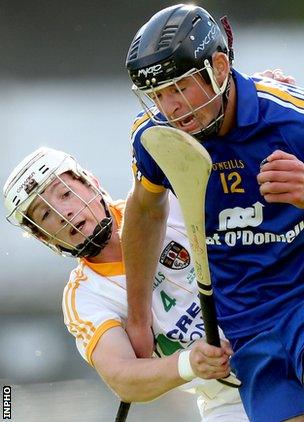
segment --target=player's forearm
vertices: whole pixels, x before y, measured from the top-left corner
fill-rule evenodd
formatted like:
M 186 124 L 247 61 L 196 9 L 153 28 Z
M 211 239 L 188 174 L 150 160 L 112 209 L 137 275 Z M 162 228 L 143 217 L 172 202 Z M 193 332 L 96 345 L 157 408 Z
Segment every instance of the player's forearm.
M 137 359 L 131 356 L 122 357 L 116 358 L 108 379 L 110 385 L 116 392 L 122 400 L 127 402 L 134 401 L 147 401 L 155 399 L 161 395 L 185 383 L 186 382 L 183 378 L 190 379 L 198 377 L 203 380 L 224 378 L 228 376 L 230 372 L 230 367 L 229 363 L 232 352 L 230 345 L 227 341 L 223 341 L 220 348 L 209 345 L 203 341 L 198 341 L 194 345 L 191 351 L 186 351 L 163 358 Z M 180 374 L 184 375 L 182 378 Z
M 129 402 L 143 402 L 155 399 L 174 388 L 186 383 L 178 374 L 177 365 L 178 356 L 174 355 L 167 358 L 157 359 L 159 358 L 141 359 L 123 359 L 116 361 L 115 370 L 110 374 L 103 373 L 103 378 L 115 393 L 119 396 L 122 401 Z
M 128 336 L 122 327 L 118 326 L 106 331 L 99 340 L 91 356 L 94 367 L 103 379 L 122 400 L 127 402 L 136 401 L 148 401 L 156 398 L 174 388 L 184 384 L 188 380 L 198 377 L 205 379 L 213 379 L 222 378 L 228 375 L 230 370 L 229 363 L 229 357 L 232 352 L 227 342 L 222 344 L 221 348 L 211 346 L 202 341 L 196 341 L 190 353 L 186 351 L 163 358 L 137 358 L 131 344 Z
M 123 251 L 126 269 L 129 317 L 135 322 L 138 317 L 143 323 L 150 318 L 150 314 L 152 290 L 152 283 L 154 278 L 155 270 L 159 257 L 160 251 L 165 233 L 165 229 L 167 214 L 167 205 L 164 203 L 156 207 L 141 206 L 136 198 L 129 197 L 127 203 L 125 214 L 122 236 L 122 241 Z

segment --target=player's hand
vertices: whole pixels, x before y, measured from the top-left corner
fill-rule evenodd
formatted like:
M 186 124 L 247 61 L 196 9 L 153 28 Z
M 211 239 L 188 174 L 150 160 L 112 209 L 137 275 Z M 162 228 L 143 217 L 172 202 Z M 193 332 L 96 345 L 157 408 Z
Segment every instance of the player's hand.
M 190 356 L 190 364 L 192 368 L 194 373 L 199 377 L 206 379 L 216 379 L 223 378 L 228 376 L 230 372 L 230 366 L 229 361 L 230 357 L 233 353 L 228 341 L 221 341 L 221 348 L 209 345 L 205 341 L 201 340 L 195 343 L 191 351 Z
M 284 83 L 295 85 L 295 78 L 289 75 L 285 75 L 281 69 L 277 69 L 271 70 L 268 69 L 262 72 L 257 72 L 252 76 L 261 77 L 267 77 L 275 80 L 279 82 Z
M 257 177 L 257 180 L 260 185 L 260 192 L 264 197 L 265 200 L 270 203 L 286 203 L 291 204 L 299 208 L 304 208 L 304 163 L 295 156 L 283 151 L 277 150 L 267 157 L 267 162 L 261 166 L 260 172 Z
M 128 319 L 126 325 L 126 330 L 131 343 L 135 353 L 138 358 L 149 358 L 152 356 L 154 345 L 154 339 L 151 327 L 151 324 L 141 324 L 131 321 L 133 320 Z

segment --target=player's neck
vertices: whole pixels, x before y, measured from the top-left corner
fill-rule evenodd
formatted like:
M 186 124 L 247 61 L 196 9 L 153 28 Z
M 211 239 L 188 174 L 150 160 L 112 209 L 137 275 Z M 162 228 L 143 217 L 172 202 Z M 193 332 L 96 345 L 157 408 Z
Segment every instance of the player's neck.
M 219 132 L 219 136 L 224 136 L 228 133 L 235 127 L 236 121 L 236 89 L 234 81 L 232 77 L 231 76 L 230 85 L 231 83 L 230 88 L 228 101 L 227 106 L 225 111 L 225 115 L 223 123 Z

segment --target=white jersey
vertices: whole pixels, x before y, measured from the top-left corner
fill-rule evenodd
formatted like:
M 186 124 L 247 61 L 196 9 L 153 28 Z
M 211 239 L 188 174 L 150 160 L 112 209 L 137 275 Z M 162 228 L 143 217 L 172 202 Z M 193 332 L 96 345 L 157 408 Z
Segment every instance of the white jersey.
M 181 349 L 189 347 L 195 340 L 204 338 L 205 334 L 194 271 L 191 258 L 189 245 L 181 213 L 176 198 L 171 194 L 170 201 L 170 214 L 168 219 L 166 236 L 154 280 L 152 301 L 153 327 L 157 353 L 161 356 L 167 356 Z M 122 262 L 104 263 L 93 264 L 85 260 L 81 259 L 77 268 L 71 272 L 70 279 L 64 291 L 63 300 L 64 319 L 68 329 L 75 337 L 78 350 L 84 359 L 92 365 L 91 357 L 93 350 L 104 332 L 116 326 L 123 326 L 127 315 L 127 305 L 125 271 Z M 237 390 L 224 386 L 215 380 L 203 380 L 198 378 L 190 383 L 185 384 L 183 388 L 193 388 L 202 395 L 204 399 L 201 403 L 200 410 L 214 407 L 227 403 L 240 403 L 240 398 Z M 122 204 L 112 210 L 119 226 L 121 220 Z

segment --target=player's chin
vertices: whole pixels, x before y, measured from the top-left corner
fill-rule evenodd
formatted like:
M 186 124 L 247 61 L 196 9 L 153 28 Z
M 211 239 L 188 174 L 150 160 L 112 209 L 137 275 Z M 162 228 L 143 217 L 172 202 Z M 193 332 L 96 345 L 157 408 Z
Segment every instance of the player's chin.
M 68 243 L 69 243 L 74 247 L 82 243 L 89 237 L 84 234 L 80 234 L 78 233 L 77 235 L 73 236 L 72 235 L 68 241 Z

